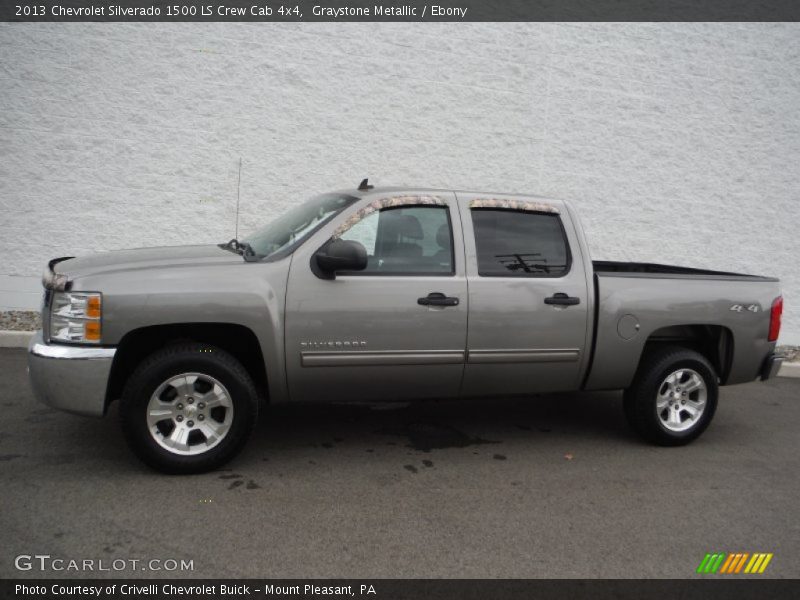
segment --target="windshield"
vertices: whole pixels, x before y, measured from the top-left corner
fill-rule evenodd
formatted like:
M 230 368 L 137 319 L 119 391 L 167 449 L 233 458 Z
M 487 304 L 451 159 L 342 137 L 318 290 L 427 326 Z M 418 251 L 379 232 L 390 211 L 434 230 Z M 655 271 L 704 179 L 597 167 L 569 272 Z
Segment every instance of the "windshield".
M 243 241 L 249 244 L 257 255 L 261 258 L 277 257 L 278 255 L 287 254 L 296 248 L 303 240 L 342 210 L 356 201 L 357 197 L 341 194 L 323 194 L 312 198 L 290 210 L 267 225 L 248 236 Z

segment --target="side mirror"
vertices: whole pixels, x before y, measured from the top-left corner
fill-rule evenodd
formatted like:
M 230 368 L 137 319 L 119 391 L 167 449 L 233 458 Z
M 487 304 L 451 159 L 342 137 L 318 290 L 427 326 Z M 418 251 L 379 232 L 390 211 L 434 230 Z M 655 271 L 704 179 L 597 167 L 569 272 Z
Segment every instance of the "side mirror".
M 367 268 L 367 253 L 365 248 L 361 243 L 354 241 L 337 239 L 330 242 L 324 246 L 313 255 L 311 262 L 312 269 L 317 276 L 327 279 L 334 279 L 337 271 L 358 271 Z

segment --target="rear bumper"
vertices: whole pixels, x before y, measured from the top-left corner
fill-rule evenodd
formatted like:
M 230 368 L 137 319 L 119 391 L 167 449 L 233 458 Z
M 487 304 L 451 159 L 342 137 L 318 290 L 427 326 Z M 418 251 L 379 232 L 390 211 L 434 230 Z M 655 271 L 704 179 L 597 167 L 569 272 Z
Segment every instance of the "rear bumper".
M 77 414 L 92 416 L 102 416 L 105 411 L 105 400 L 109 376 L 116 348 L 99 348 L 58 344 L 47 344 L 43 341 L 42 332 L 38 331 L 29 343 L 28 358 L 29 374 L 34 393 L 38 401 L 58 409 Z
M 760 372 L 760 379 L 764 381 L 776 376 L 783 362 L 783 356 L 771 354 L 765 359 Z

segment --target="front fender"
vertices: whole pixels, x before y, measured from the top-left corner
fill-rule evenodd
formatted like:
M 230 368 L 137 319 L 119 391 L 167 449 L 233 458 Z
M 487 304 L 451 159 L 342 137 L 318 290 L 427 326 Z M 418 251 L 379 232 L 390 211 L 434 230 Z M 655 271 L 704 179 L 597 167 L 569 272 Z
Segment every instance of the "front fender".
M 270 397 L 277 401 L 287 397 L 284 358 L 283 333 L 286 286 L 291 256 L 279 261 L 213 265 L 168 267 L 99 274 L 75 279 L 72 286 L 75 290 L 98 291 L 103 294 L 102 340 L 103 346 L 117 346 L 126 335 L 141 328 L 189 323 L 225 323 L 239 325 L 250 329 L 258 339 L 268 375 Z

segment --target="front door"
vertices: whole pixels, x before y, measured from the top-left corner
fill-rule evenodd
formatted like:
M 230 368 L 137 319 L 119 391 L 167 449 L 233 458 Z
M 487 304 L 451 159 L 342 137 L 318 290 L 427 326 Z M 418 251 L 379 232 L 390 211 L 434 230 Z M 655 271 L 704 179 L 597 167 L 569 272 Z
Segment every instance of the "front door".
M 445 192 L 415 194 L 404 192 L 401 197 L 378 193 L 349 208 L 328 227 L 324 228 L 296 251 L 292 259 L 286 301 L 286 358 L 289 393 L 293 401 L 370 401 L 456 397 L 459 392 L 465 362 L 468 300 L 461 223 L 454 194 Z M 368 267 L 363 271 L 337 275 L 334 280 L 319 279 L 309 267 L 313 255 L 332 235 L 362 243 L 368 251 Z
M 581 369 L 587 360 L 584 350 L 588 345 L 588 285 L 575 229 L 563 204 L 506 196 L 458 193 L 464 228 L 470 307 L 468 335 L 468 355 L 462 391 L 463 396 L 518 394 L 578 389 Z

